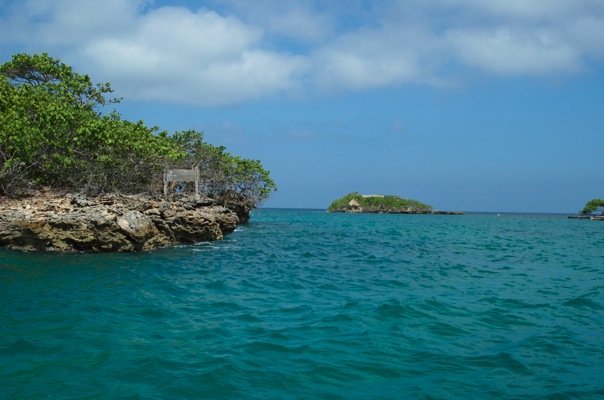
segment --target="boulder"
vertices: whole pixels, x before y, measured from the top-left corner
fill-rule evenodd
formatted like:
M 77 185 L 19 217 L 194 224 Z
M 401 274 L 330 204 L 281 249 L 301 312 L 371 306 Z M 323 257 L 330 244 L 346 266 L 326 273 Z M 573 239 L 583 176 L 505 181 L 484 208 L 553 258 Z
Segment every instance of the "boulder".
M 54 193 L 44 193 L 37 196 L 20 199 L 0 198 L 0 246 L 26 251 L 95 252 L 106 252 L 110 251 L 123 252 L 149 250 L 181 243 L 193 243 L 203 241 L 219 240 L 235 229 L 240 220 L 235 212 L 224 207 L 216 206 L 214 201 L 186 198 L 170 201 L 142 196 L 110 195 L 95 197 L 88 197 L 81 195 L 62 195 Z

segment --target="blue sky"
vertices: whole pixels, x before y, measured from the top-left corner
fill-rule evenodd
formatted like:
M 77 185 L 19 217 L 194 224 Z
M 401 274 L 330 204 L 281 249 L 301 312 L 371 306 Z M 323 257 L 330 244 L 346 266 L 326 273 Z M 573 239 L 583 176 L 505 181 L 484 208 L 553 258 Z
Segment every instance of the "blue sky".
M 421 200 L 441 209 L 484 211 L 571 212 L 580 209 L 589 198 L 604 197 L 602 149 L 604 141 L 604 3 L 599 0 L 407 0 L 345 1 L 211 0 L 207 1 L 79 0 L 0 0 L 0 60 L 5 61 L 16 52 L 47 52 L 100 82 L 109 81 L 124 100 L 117 108 L 128 119 L 144 121 L 171 131 L 189 128 L 203 130 L 207 141 L 249 158 L 260 159 L 272 173 L 280 188 L 264 206 L 279 207 L 326 208 L 331 200 L 352 191 L 396 194 Z

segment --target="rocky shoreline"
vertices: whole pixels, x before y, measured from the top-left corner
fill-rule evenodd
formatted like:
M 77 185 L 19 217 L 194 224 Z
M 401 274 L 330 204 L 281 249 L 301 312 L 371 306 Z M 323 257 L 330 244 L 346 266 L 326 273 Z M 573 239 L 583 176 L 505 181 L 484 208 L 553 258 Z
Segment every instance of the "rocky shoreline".
M 370 210 L 336 210 L 331 212 L 349 213 L 380 214 L 397 214 L 420 215 L 464 215 L 464 211 L 452 211 L 430 210 Z
M 24 251 L 91 252 L 123 252 L 146 251 L 182 243 L 191 243 L 224 239 L 225 235 L 235 230 L 238 223 L 247 221 L 250 209 L 237 204 L 226 208 L 211 199 L 196 199 L 190 196 L 169 201 L 152 197 L 114 194 L 92 197 L 76 194 L 42 193 L 18 199 L 0 197 L 0 247 Z

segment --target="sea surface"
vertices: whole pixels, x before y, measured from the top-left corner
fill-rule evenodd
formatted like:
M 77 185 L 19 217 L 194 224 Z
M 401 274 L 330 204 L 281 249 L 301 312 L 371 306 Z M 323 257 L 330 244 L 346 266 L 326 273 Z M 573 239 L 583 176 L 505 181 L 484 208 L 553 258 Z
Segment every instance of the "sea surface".
M 139 254 L 22 254 L 0 249 L 0 398 L 5 399 L 571 399 L 604 399 L 604 223 L 566 219 L 563 215 L 467 214 L 462 216 L 330 214 L 320 210 L 256 210 L 250 224 L 239 228 L 224 241 L 186 246 Z

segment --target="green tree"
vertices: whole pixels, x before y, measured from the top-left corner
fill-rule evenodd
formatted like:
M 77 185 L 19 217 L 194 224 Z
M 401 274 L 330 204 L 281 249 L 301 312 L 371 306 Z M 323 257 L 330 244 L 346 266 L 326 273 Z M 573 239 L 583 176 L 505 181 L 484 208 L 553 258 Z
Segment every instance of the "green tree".
M 271 179 L 269 171 L 264 168 L 260 161 L 247 159 L 228 153 L 224 146 L 214 146 L 203 141 L 203 133 L 195 130 L 174 132 L 172 139 L 179 147 L 184 156 L 179 158 L 178 162 L 180 166 L 187 167 L 196 164 L 200 169 L 201 189 L 205 194 L 228 203 L 230 201 L 247 201 L 252 208 L 256 206 L 270 195 L 277 188 L 275 182 Z
M 135 192 L 147 190 L 154 177 L 160 175 L 165 161 L 181 157 L 178 147 L 168 138 L 167 133 L 146 127 L 142 121 L 134 123 L 123 120 L 117 112 L 113 111 L 106 115 L 102 114 L 103 107 L 119 101 L 105 97 L 113 91 L 108 83 L 93 84 L 89 76 L 75 73 L 72 68 L 46 54 L 37 55 L 17 54 L 11 61 L 0 66 L 0 90 L 2 95 L 0 105 L 0 188 L 7 193 L 16 192 L 28 182 L 47 185 L 57 188 L 82 190 L 91 193 L 112 191 Z
M 70 181 L 72 177 L 68 170 L 80 167 L 77 161 L 82 142 L 86 141 L 85 134 L 94 132 L 89 128 L 100 119 L 99 108 L 113 101 L 105 99 L 105 94 L 112 92 L 109 84 L 93 84 L 88 76 L 75 73 L 70 67 L 44 53 L 40 55 L 16 54 L 11 61 L 0 66 L 0 76 L 2 93 L 0 107 L 0 151 L 3 155 L 0 168 L 5 174 L 17 165 L 21 167 L 20 172 L 35 182 L 57 186 L 62 186 Z
M 581 213 L 585 215 L 590 213 L 594 211 L 599 207 L 604 207 L 604 199 L 595 198 L 587 202 Z

